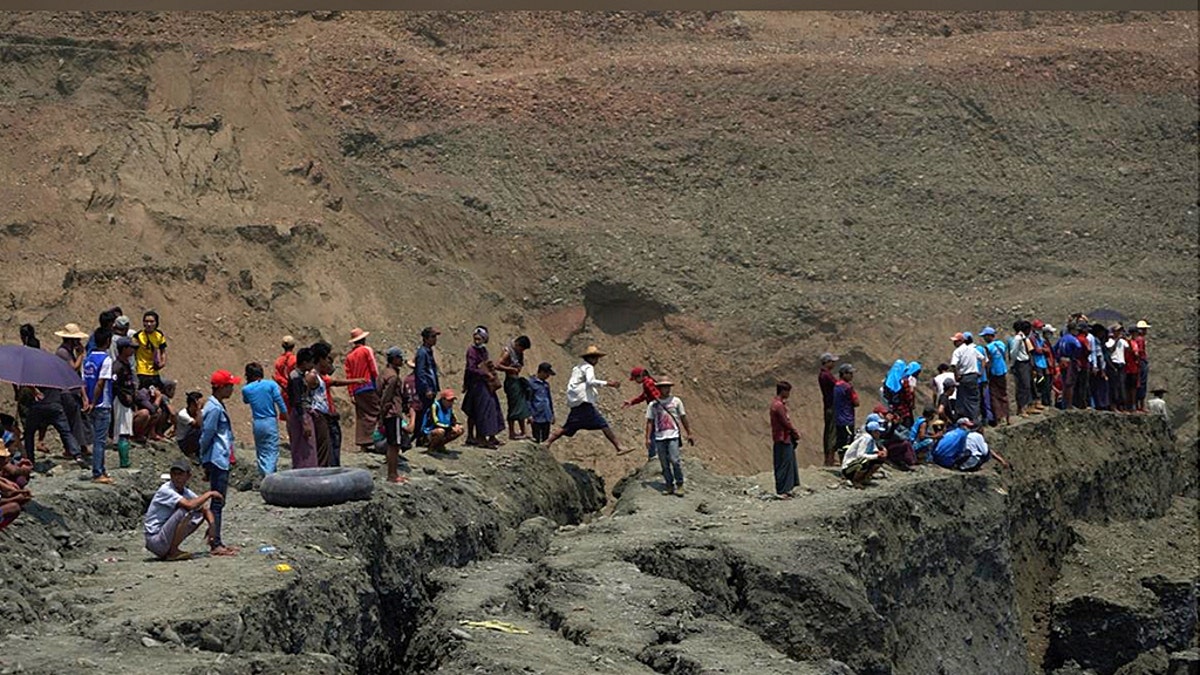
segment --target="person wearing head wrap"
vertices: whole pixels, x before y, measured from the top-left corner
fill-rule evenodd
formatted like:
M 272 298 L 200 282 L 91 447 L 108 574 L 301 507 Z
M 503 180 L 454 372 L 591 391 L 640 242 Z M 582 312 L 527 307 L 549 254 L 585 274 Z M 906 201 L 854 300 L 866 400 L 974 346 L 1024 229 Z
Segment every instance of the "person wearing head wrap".
M 496 391 L 500 384 L 486 346 L 490 336 L 485 326 L 477 326 L 473 332 L 473 344 L 467 349 L 463 388 L 464 392 L 461 408 L 467 417 L 465 444 L 493 448 L 497 447 L 502 443 L 495 437 L 504 427 L 504 421 Z

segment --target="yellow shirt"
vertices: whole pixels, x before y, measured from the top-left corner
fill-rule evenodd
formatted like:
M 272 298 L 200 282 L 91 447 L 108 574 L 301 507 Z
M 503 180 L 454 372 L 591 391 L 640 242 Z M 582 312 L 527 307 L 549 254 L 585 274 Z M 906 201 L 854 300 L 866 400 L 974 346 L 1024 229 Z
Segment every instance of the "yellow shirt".
M 166 340 L 162 332 L 157 330 L 149 334 L 143 329 L 135 334 L 134 340 L 137 347 L 135 352 L 136 368 L 136 374 L 151 376 L 159 373 L 154 364 L 153 351 L 156 348 L 162 351 L 166 350 Z

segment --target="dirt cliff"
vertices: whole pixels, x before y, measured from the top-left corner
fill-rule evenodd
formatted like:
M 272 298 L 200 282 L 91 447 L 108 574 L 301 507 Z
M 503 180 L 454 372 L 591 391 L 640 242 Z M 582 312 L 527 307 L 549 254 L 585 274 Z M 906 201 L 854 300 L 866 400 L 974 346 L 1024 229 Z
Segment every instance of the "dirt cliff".
M 795 413 L 805 432 L 802 456 L 817 459 L 816 355 L 829 349 L 856 363 L 866 391 L 898 355 L 932 366 L 947 358 L 950 333 L 1037 315 L 1058 325 L 1069 312 L 1103 310 L 1151 320 L 1154 379 L 1171 389 L 1181 419 L 1194 418 L 1198 203 L 1196 13 L 567 13 L 284 13 L 4 13 L 0 18 L 0 127 L 8 150 L 0 160 L 0 281 L 6 293 L 0 319 L 7 327 L 33 321 L 45 336 L 68 320 L 88 326 L 105 306 L 160 310 L 172 349 L 168 373 L 194 386 L 212 369 L 272 358 L 282 333 L 341 344 L 356 324 L 373 331 L 372 344 L 413 347 L 422 325 L 440 324 L 446 382 L 458 385 L 471 326 L 489 324 L 497 341 L 524 332 L 534 338 L 533 358 L 565 367 L 591 341 L 611 352 L 600 374 L 617 379 L 638 363 L 677 378 L 701 436 L 704 459 L 717 470 L 752 474 L 770 465 L 762 430 L 771 383 L 780 376 L 801 383 Z M 617 479 L 637 464 L 590 437 L 556 447 L 558 455 Z M 626 439 L 639 435 L 639 415 L 611 415 Z

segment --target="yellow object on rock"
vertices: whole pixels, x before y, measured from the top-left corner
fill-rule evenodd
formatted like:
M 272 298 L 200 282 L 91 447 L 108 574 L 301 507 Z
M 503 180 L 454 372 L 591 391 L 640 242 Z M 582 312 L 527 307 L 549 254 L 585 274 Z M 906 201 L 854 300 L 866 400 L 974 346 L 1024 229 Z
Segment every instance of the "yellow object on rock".
M 293 571 L 293 568 L 289 564 L 285 563 L 280 563 L 275 566 L 275 570 L 281 573 L 285 573 Z
M 529 631 L 518 627 L 510 623 L 493 620 L 480 621 L 460 620 L 460 625 L 479 628 L 483 628 L 513 634 L 529 634 Z

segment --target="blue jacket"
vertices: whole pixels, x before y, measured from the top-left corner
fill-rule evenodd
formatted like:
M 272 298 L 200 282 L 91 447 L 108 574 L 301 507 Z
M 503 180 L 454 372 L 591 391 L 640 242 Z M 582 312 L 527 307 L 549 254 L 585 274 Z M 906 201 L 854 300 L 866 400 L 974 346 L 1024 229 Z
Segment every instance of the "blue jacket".
M 422 399 L 426 398 L 426 394 L 430 392 L 438 393 L 439 387 L 438 367 L 431 347 L 423 345 L 417 349 L 415 357 L 415 369 L 417 393 Z
M 966 441 L 969 431 L 960 427 L 956 427 L 945 434 L 931 452 L 931 457 L 936 464 L 945 468 L 955 468 L 957 463 L 966 450 Z
M 535 376 L 531 376 L 527 378 L 532 391 L 530 402 L 533 422 L 542 424 L 552 422 L 554 418 L 553 402 L 548 382 Z
M 234 435 L 229 417 L 223 404 L 214 397 L 210 396 L 201 411 L 202 419 L 200 445 L 200 459 L 202 464 L 211 463 L 219 469 L 229 470 L 234 441 Z

